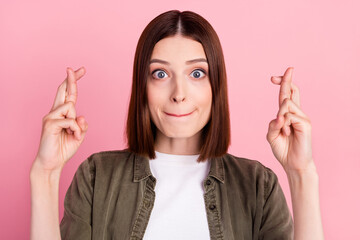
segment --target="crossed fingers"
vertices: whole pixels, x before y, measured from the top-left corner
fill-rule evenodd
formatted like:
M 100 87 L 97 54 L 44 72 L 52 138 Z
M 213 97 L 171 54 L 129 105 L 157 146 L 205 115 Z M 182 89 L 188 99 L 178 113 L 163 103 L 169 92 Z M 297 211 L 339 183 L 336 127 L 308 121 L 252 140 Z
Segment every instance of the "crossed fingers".
M 300 96 L 298 87 L 292 82 L 292 77 L 293 67 L 288 67 L 283 76 L 272 76 L 271 81 L 275 84 L 280 85 L 279 98 L 279 110 L 276 117 L 283 116 L 286 118 L 286 115 L 292 114 L 304 119 L 308 119 L 305 113 L 301 110 L 300 105 Z M 284 123 L 283 129 L 284 133 L 289 133 L 291 124 L 290 121 Z
M 279 108 L 283 102 L 285 98 L 289 98 L 290 99 L 299 107 L 300 107 L 300 99 L 299 90 L 297 86 L 292 82 L 292 77 L 293 67 L 289 67 L 285 72 L 283 76 L 273 76 L 271 77 L 271 81 L 275 84 L 280 85 L 279 102 Z
M 67 69 L 67 78 L 59 85 L 53 105 L 50 111 L 51 112 L 52 111 L 61 105 L 67 102 L 71 101 L 75 104 L 76 104 L 77 98 L 77 80 L 79 80 L 85 73 L 85 68 L 82 67 L 75 71 L 75 72 L 70 68 Z
M 67 76 L 65 80 L 59 85 L 53 105 L 48 115 L 52 117 L 57 119 L 68 118 L 76 119 L 76 113 L 75 106 L 77 99 L 77 82 L 85 73 L 85 69 L 86 68 L 82 67 L 74 72 L 71 68 L 67 68 Z M 71 128 L 66 128 L 67 133 L 71 134 Z M 65 107 L 65 104 L 69 104 L 74 105 L 69 107 Z M 54 110 L 58 108 L 59 112 Z

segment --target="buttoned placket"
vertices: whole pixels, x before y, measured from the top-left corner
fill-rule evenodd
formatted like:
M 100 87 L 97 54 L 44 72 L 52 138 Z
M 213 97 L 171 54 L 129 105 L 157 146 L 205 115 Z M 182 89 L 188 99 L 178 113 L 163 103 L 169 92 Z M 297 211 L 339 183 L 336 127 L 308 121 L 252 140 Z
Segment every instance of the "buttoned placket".
M 143 194 L 143 198 L 141 203 L 139 212 L 137 214 L 135 222 L 132 231 L 131 235 L 130 240 L 139 240 L 143 239 L 144 234 L 154 205 L 155 197 L 155 191 L 156 179 L 151 174 L 149 177 L 144 180 L 145 182 L 146 180 L 145 190 Z
M 155 191 L 156 179 L 152 174 L 150 170 L 149 159 L 139 158 L 135 157 L 134 181 L 139 182 L 145 182 L 145 188 L 139 211 L 136 216 L 135 222 L 132 230 L 130 240 L 141 240 L 143 237 L 154 205 L 155 197 Z M 216 197 L 216 179 L 223 183 L 224 181 L 224 172 L 222 159 L 218 158 L 211 159 L 211 166 L 210 171 L 203 183 L 205 193 L 203 194 L 205 203 L 206 212 L 211 240 L 223 240 L 223 228 L 220 215 L 220 203 L 217 202 Z
M 215 190 L 216 185 L 215 180 L 210 178 L 210 176 L 206 176 L 208 177 L 203 181 L 203 185 L 205 190 L 204 197 L 206 212 L 207 217 L 211 240 L 222 240 L 224 239 L 223 234 L 223 229 L 220 216 L 220 205 L 216 200 L 216 194 Z

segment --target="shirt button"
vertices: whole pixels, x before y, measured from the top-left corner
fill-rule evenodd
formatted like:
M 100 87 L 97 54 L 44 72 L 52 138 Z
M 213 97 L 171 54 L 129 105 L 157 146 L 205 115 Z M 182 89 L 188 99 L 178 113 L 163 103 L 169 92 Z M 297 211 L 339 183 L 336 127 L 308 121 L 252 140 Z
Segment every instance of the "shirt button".
M 217 207 L 213 204 L 211 204 L 209 207 L 210 210 L 213 210 Z
M 206 185 L 211 185 L 211 180 L 207 180 L 206 183 Z

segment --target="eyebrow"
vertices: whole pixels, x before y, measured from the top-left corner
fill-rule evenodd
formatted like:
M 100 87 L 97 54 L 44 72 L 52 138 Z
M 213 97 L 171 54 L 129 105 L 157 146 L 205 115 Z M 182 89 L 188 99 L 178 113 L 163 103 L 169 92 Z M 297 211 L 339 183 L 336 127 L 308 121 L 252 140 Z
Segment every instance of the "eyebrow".
M 208 63 L 206 59 L 202 58 L 199 58 L 195 59 L 186 61 L 186 63 L 187 65 L 192 64 L 198 62 L 203 62 Z M 152 63 L 158 62 L 157 63 L 167 64 L 165 65 L 170 65 L 170 63 L 166 61 L 158 59 L 151 59 L 150 61 L 150 65 Z

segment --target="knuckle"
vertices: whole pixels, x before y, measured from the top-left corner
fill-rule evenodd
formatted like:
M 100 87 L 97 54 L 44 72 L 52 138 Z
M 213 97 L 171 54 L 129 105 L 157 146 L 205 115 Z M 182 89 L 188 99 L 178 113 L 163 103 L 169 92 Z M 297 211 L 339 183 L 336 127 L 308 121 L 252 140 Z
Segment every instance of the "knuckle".
M 283 107 L 287 107 L 289 105 L 289 101 L 291 101 L 291 99 L 287 97 L 283 99 L 281 106 L 283 109 Z
M 45 124 L 47 123 L 48 125 L 48 123 L 51 119 L 51 111 L 49 114 L 45 115 L 42 119 L 42 123 Z
M 42 119 L 42 121 L 43 123 L 47 121 L 48 117 L 48 115 L 45 115 Z
M 67 101 L 66 104 L 69 105 L 70 108 L 74 108 L 75 107 L 75 103 L 72 101 Z
M 266 135 L 266 139 L 269 143 L 270 142 L 269 135 L 269 130 Z
M 305 129 L 306 127 L 307 131 L 311 132 L 312 128 L 311 129 L 311 125 L 307 124 L 305 124 Z
M 311 124 L 311 120 L 307 118 L 305 121 L 310 129 L 311 129 L 312 125 Z
M 289 98 L 285 98 L 284 103 L 286 105 L 292 104 L 291 103 L 291 99 Z
M 76 119 L 72 118 L 71 117 L 71 121 L 74 127 L 77 128 L 78 128 L 78 123 L 77 125 Z
M 49 128 L 50 124 L 51 125 L 53 121 L 52 119 L 48 119 L 48 118 L 44 121 L 43 122 L 43 126 L 45 129 Z

